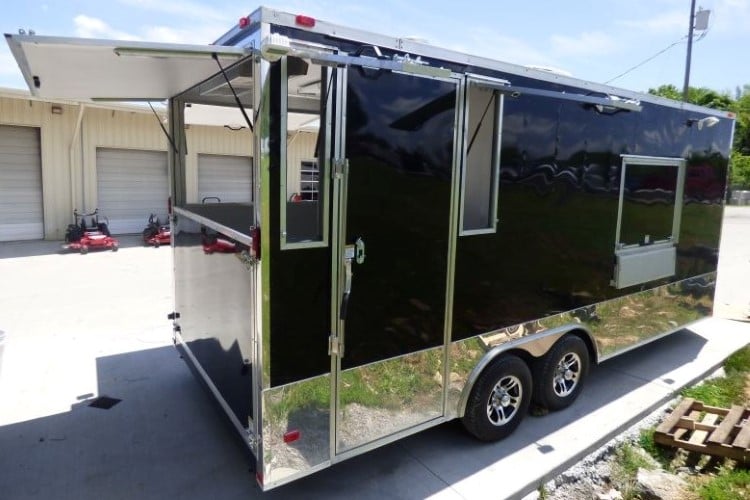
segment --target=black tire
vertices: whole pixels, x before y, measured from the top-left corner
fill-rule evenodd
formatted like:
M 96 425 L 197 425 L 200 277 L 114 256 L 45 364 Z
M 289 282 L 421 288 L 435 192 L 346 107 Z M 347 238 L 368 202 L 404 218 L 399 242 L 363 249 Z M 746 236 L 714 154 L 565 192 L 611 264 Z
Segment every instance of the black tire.
M 483 371 L 471 391 L 462 421 L 465 428 L 478 439 L 484 441 L 495 441 L 505 438 L 515 430 L 528 412 L 532 393 L 532 378 L 530 370 L 524 361 L 517 357 L 508 355 L 499 358 Z
M 581 338 L 575 335 L 567 335 L 561 339 L 552 347 L 548 353 L 537 361 L 534 366 L 534 392 L 533 397 L 534 403 L 551 411 L 561 410 L 571 405 L 581 392 L 588 373 L 590 361 L 587 346 Z
M 84 255 L 88 253 L 88 246 L 84 246 L 86 245 L 80 247 L 80 252 L 83 256 Z
M 111 248 L 113 252 L 117 252 L 119 248 L 120 247 L 116 244 L 113 244 Z

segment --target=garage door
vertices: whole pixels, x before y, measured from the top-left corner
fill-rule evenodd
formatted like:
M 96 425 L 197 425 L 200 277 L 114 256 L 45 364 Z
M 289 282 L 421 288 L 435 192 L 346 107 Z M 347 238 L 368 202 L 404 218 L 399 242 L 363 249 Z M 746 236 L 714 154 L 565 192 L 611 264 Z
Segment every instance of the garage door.
M 44 235 L 42 200 L 42 185 L 39 129 L 31 127 L 0 126 L 0 241 L 7 241 L 41 239 Z
M 198 202 L 208 197 L 217 197 L 223 202 L 233 202 L 250 203 L 252 199 L 252 159 L 248 157 L 200 154 L 198 158 Z
M 100 214 L 108 218 L 111 232 L 117 234 L 125 234 L 140 233 L 146 225 L 150 214 L 155 213 L 162 220 L 166 220 L 168 195 L 167 158 L 166 152 L 152 151 L 109 149 L 98 148 L 96 157 L 97 167 L 98 206 Z

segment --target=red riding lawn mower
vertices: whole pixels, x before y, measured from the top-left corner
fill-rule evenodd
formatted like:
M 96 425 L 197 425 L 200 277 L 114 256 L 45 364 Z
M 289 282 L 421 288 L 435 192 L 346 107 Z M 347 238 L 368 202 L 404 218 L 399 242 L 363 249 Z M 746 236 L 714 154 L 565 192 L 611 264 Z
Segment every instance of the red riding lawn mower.
M 155 214 L 151 214 L 148 220 L 148 224 L 142 232 L 142 237 L 145 245 L 153 245 L 156 249 L 162 244 L 170 244 L 171 238 L 171 232 L 169 224 L 161 224 L 158 218 Z
M 74 212 L 75 223 L 68 225 L 65 238 L 66 244 L 65 249 L 80 251 L 81 254 L 86 254 L 89 249 L 110 249 L 113 251 L 117 251 L 119 247 L 119 241 L 111 236 L 108 227 L 108 221 L 105 217 L 105 222 L 99 222 L 98 209 L 91 213 L 85 214 L 79 214 L 76 209 Z M 89 222 L 85 222 L 88 216 Z

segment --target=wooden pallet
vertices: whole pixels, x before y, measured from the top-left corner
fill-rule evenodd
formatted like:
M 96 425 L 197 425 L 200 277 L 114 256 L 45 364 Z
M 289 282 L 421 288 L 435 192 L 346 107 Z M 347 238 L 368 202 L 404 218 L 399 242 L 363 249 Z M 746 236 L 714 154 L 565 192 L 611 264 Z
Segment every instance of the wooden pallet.
M 685 398 L 657 428 L 654 434 L 655 442 L 668 446 L 680 448 L 704 454 L 728 458 L 750 465 L 750 409 L 735 405 L 730 409 L 708 406 L 691 398 Z

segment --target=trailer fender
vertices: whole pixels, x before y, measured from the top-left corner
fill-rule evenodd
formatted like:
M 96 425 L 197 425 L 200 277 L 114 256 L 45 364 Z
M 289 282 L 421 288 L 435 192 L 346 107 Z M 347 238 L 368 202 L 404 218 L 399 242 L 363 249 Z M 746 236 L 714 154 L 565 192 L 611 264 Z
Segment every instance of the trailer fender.
M 499 356 L 505 353 L 512 352 L 518 353 L 527 361 L 531 358 L 539 358 L 545 355 L 559 339 L 568 334 L 577 334 L 586 342 L 592 363 L 598 363 L 599 358 L 598 347 L 590 330 L 578 322 L 558 327 L 526 337 L 513 340 L 497 346 L 488 351 L 479 361 L 472 370 L 463 389 L 458 403 L 457 416 L 461 419 L 464 415 L 469 396 L 476 382 L 484 370 Z

